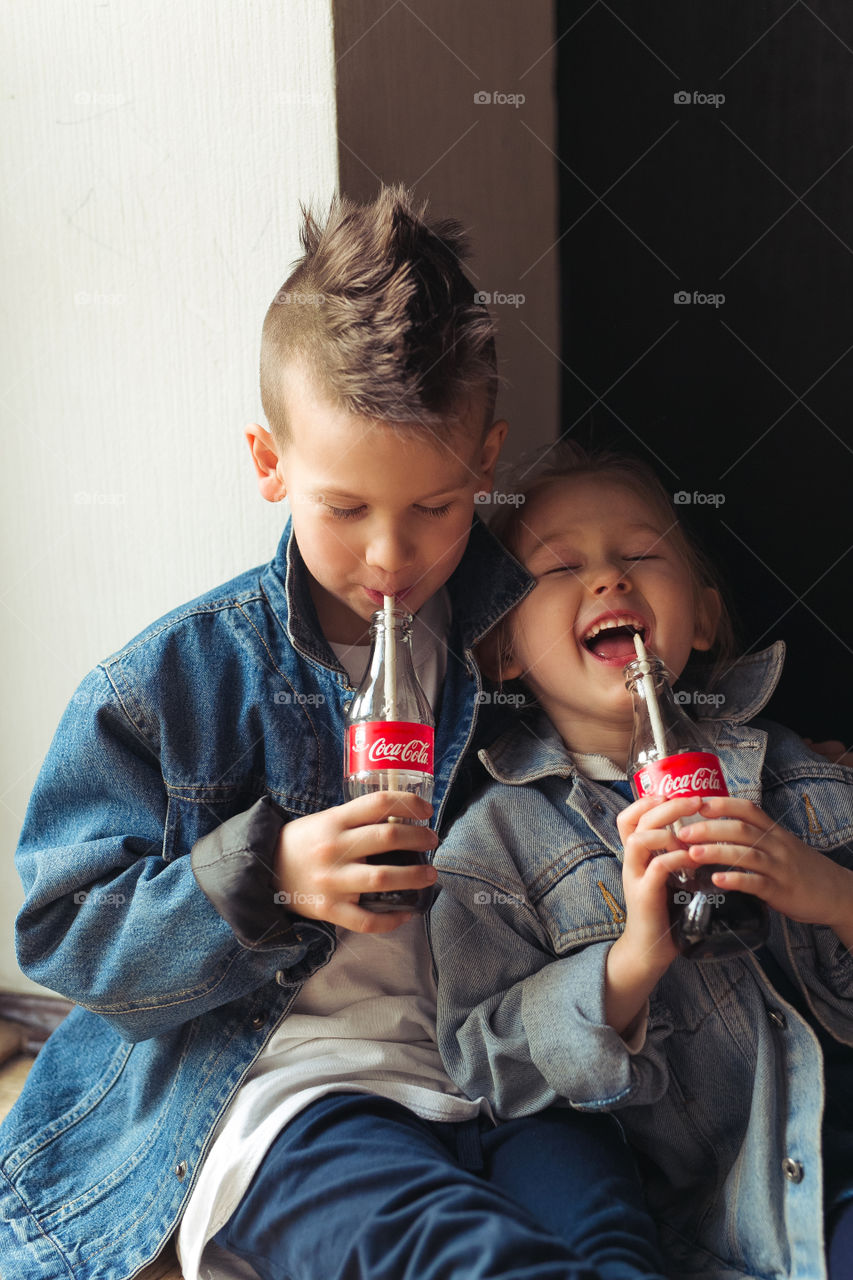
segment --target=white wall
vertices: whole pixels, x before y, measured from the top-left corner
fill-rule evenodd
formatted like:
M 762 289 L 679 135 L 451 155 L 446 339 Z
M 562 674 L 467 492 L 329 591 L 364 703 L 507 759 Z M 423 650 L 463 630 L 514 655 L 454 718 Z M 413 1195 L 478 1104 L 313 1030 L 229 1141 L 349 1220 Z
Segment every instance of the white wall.
M 261 414 L 257 373 L 260 329 L 265 309 L 298 253 L 298 202 L 310 198 L 325 205 L 337 182 L 331 0 L 120 0 L 96 4 L 75 0 L 5 1 L 0 7 L 3 28 L 0 179 L 0 231 L 4 284 L 0 304 L 0 424 L 5 462 L 0 480 L 5 554 L 0 585 L 4 726 L 0 780 L 0 989 L 38 990 L 17 971 L 11 927 L 22 896 L 12 858 L 29 793 L 62 711 L 85 671 L 163 612 L 272 555 L 286 514 L 258 496 L 241 427 Z

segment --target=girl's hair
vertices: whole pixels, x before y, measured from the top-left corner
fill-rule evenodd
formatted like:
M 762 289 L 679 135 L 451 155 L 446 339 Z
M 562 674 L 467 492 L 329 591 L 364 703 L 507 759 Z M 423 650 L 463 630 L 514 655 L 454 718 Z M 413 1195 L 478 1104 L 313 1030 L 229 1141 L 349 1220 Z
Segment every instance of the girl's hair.
M 720 595 L 721 609 L 711 649 L 705 654 L 695 656 L 690 660 L 710 669 L 706 678 L 711 685 L 730 667 L 737 653 L 733 624 L 719 577 L 712 563 L 680 523 L 672 498 L 651 466 L 644 461 L 629 454 L 608 450 L 589 451 L 573 441 L 562 441 L 533 457 L 527 456 L 514 465 L 511 472 L 500 477 L 502 502 L 490 523 L 489 528 L 513 554 L 517 554 L 523 528 L 525 505 L 556 480 L 580 476 L 598 476 L 622 484 L 643 499 L 663 521 L 667 537 L 686 565 L 691 581 L 696 615 L 700 615 L 704 588 L 713 588 Z M 498 675 L 510 652 L 509 628 L 505 619 L 501 624 L 492 646 L 492 654 L 497 660 Z M 510 491 L 525 502 L 507 502 Z

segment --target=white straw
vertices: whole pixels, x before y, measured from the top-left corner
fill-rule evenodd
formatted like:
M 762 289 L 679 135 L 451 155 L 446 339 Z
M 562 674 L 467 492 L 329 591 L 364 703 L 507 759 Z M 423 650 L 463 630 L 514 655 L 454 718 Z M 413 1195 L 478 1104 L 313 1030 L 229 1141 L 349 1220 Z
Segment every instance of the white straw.
M 394 618 L 394 596 L 384 595 L 385 653 L 385 718 L 390 721 L 397 721 L 396 676 L 396 656 Z M 387 776 L 387 790 L 397 790 L 397 771 L 389 770 Z
M 661 757 L 666 756 L 666 745 L 665 734 L 658 704 L 647 653 L 640 634 L 635 632 L 634 637 L 635 650 L 639 660 L 646 700 L 649 711 L 652 730 L 656 749 Z

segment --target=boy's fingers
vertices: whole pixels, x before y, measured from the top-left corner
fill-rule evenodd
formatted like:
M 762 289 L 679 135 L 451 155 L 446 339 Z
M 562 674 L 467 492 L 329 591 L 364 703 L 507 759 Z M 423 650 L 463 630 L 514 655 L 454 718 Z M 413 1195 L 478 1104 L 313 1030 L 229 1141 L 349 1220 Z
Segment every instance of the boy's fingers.
M 328 917 L 329 922 L 356 933 L 365 933 L 382 934 L 391 932 L 412 918 L 412 912 L 381 913 L 368 911 L 352 903 L 337 903 L 337 905 Z
M 421 797 L 411 793 L 396 791 L 380 791 L 359 797 L 341 806 L 341 810 L 348 810 L 344 826 L 351 826 L 382 822 L 391 816 L 412 819 L 421 822 L 430 818 L 433 812 L 433 806 Z
M 400 850 L 426 852 L 434 850 L 439 842 L 434 832 L 429 828 L 402 823 L 394 824 L 385 822 L 367 826 L 358 826 L 345 832 L 338 843 L 339 851 L 333 865 L 344 866 L 371 856 Z
M 379 862 L 372 863 L 356 862 L 341 869 L 337 881 L 337 889 L 342 894 L 358 894 L 424 888 L 436 883 L 438 871 L 430 865 L 417 863 L 400 866 Z

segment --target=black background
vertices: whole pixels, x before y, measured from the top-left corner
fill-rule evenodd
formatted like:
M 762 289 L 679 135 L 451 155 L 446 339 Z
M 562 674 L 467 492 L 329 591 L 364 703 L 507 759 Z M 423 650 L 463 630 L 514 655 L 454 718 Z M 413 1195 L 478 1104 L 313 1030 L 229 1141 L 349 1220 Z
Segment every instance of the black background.
M 722 505 L 683 504 L 679 511 L 718 565 L 728 586 L 742 651 L 755 650 L 780 637 L 789 645 L 786 671 L 766 714 L 810 737 L 853 740 L 853 670 L 851 640 L 853 525 L 853 7 L 846 3 L 748 3 L 716 0 L 631 3 L 559 0 L 557 13 L 561 262 L 563 337 L 562 430 L 585 444 L 626 448 L 651 460 L 672 492 L 724 495 Z M 678 291 L 726 297 L 720 305 L 674 302 Z M 694 93 L 726 96 L 722 105 L 692 101 Z M 689 93 L 690 103 L 675 103 L 675 93 Z

